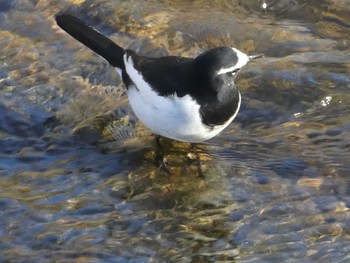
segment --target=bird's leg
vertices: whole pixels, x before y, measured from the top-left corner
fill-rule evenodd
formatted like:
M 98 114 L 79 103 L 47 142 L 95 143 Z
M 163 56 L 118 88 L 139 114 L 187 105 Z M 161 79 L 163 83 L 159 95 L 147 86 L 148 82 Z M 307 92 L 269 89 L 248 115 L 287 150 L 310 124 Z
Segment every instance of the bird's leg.
M 166 158 L 164 156 L 163 149 L 160 140 L 160 136 L 158 135 L 157 134 L 155 138 L 156 142 L 155 161 L 158 166 L 158 169 L 163 171 L 169 175 L 171 175 L 171 172 L 168 166 Z
M 202 163 L 200 157 L 200 156 L 197 152 L 196 150 L 197 146 L 195 143 L 191 143 L 191 151 L 194 153 L 195 157 L 195 161 L 196 161 L 198 177 L 203 178 L 205 177 L 202 169 Z

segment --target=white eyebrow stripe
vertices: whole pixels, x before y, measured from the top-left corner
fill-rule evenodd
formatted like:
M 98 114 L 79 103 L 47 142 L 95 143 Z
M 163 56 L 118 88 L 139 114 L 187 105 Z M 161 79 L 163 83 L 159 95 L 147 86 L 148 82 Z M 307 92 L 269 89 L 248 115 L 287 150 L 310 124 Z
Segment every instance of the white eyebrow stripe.
M 225 74 L 231 72 L 232 72 L 237 69 L 239 68 L 235 66 L 232 66 L 234 67 L 219 69 L 221 70 L 217 71 L 217 75 Z
M 225 74 L 231 72 L 235 71 L 234 70 L 242 68 L 243 66 L 247 64 L 249 60 L 249 56 L 239 50 L 235 48 L 232 48 L 232 50 L 234 50 L 237 55 L 237 63 L 233 66 L 229 68 L 224 68 L 217 71 L 217 75 Z

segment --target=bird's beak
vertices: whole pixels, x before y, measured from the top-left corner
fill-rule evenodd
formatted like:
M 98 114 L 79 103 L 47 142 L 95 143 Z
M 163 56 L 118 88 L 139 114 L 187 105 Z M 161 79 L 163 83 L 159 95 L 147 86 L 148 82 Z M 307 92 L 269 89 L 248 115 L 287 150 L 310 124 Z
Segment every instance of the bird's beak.
M 254 60 L 258 58 L 264 57 L 264 54 L 257 54 L 253 55 L 249 55 L 249 57 L 248 55 L 249 61 L 251 60 Z

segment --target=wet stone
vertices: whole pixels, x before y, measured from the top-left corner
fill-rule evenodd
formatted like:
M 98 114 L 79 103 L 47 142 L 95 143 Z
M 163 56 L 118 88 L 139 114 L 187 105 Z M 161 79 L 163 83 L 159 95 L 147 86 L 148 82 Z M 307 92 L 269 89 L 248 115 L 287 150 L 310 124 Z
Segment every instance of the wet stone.
M 318 209 L 322 212 L 324 212 L 335 211 L 335 210 L 344 208 L 345 206 L 343 202 L 339 202 L 334 196 L 321 196 L 323 197 L 319 197 L 315 198 L 315 202 L 317 206 Z
M 237 211 L 230 214 L 230 219 L 234 222 L 242 220 L 244 216 L 244 212 L 242 211 Z
M 258 183 L 264 185 L 269 183 L 269 178 L 263 174 L 259 173 L 255 173 L 253 176 L 255 177 Z

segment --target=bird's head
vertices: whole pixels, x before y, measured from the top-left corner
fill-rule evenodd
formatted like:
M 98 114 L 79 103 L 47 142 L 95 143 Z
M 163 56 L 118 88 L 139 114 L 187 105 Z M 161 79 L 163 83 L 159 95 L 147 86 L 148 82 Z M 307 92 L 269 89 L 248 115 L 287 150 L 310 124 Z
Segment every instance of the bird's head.
M 202 88 L 203 88 L 218 92 L 221 87 L 229 85 L 234 85 L 234 79 L 238 71 L 250 61 L 254 59 L 259 58 L 263 56 L 262 54 L 249 56 L 239 50 L 235 48 L 227 47 L 217 47 L 219 48 L 214 48 L 207 51 L 198 56 L 193 62 L 193 70 L 195 71 L 196 81 L 202 84 Z

